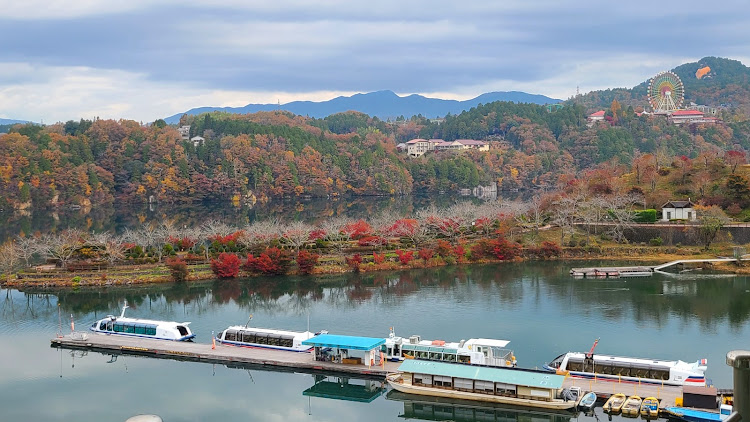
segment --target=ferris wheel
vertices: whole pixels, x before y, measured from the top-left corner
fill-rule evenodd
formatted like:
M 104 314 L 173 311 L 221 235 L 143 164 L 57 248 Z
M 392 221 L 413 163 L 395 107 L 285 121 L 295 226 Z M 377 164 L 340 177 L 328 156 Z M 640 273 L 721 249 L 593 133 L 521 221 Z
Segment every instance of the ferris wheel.
M 681 107 L 684 99 L 684 86 L 680 78 L 674 72 L 668 71 L 662 72 L 656 75 L 649 81 L 648 90 L 648 96 L 649 102 L 655 112 L 671 112 Z

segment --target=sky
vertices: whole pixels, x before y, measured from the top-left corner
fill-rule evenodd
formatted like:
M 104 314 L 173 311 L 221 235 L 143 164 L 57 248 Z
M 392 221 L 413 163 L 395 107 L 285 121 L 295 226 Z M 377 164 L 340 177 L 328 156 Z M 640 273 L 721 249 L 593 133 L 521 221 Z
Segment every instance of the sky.
M 201 106 L 243 106 L 250 103 L 284 103 L 297 100 L 322 101 L 343 95 L 389 89 L 403 96 L 415 93 L 437 98 L 464 100 L 492 91 L 523 91 L 562 99 L 591 90 L 634 86 L 657 73 L 706 56 L 730 57 L 750 66 L 750 8 L 745 0 L 700 1 L 636 0 L 610 2 L 569 0 L 360 1 L 356 0 L 179 0 L 0 0 L 0 117 L 46 123 L 93 118 L 131 119 L 145 123 Z

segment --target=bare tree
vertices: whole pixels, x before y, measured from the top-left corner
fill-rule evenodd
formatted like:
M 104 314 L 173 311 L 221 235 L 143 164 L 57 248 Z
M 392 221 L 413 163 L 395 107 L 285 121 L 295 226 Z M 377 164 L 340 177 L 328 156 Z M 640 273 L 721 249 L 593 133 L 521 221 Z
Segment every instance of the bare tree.
M 16 270 L 18 265 L 20 261 L 18 254 L 18 250 L 15 244 L 10 241 L 0 245 L 0 275 L 5 274 L 9 274 Z
M 300 221 L 295 221 L 285 227 L 282 236 L 285 242 L 295 248 L 295 254 L 297 254 L 302 246 L 309 240 L 310 234 L 312 231 L 312 227 L 305 223 Z
M 615 194 L 604 198 L 607 208 L 607 212 L 611 220 L 608 231 L 614 241 L 620 243 L 626 241 L 625 232 L 633 229 L 634 209 L 635 204 L 643 204 L 643 198 L 637 194 L 633 194 L 619 195 Z
M 706 207 L 699 208 L 698 220 L 700 224 L 696 231 L 697 238 L 704 246 L 705 250 L 709 249 L 711 245 L 717 237 L 722 228 L 727 224 L 731 222 L 731 220 L 720 207 L 714 205 Z
M 47 256 L 58 260 L 63 268 L 66 268 L 68 263 L 77 250 L 85 243 L 86 237 L 85 233 L 77 229 L 67 229 L 57 234 L 50 234 L 43 236 L 40 240 L 40 250 Z
M 340 252 L 347 247 L 351 238 L 350 234 L 343 230 L 346 225 L 350 223 L 349 219 L 341 217 L 338 217 L 326 220 L 322 222 L 320 226 L 326 233 L 326 237 L 330 242 L 330 246 L 336 251 Z
M 110 266 L 114 265 L 115 262 L 120 261 L 125 258 L 125 254 L 126 250 L 124 242 L 118 237 L 108 232 L 102 232 L 93 236 L 93 242 L 100 246 L 103 250 L 106 256 L 106 259 Z
M 565 236 L 569 231 L 572 234 L 574 230 L 574 223 L 576 222 L 578 214 L 578 202 L 576 198 L 568 197 L 563 197 L 554 202 L 552 210 L 552 223 L 559 227 L 561 230 L 561 246 L 564 242 Z
M 15 239 L 15 247 L 17 256 L 24 261 L 25 267 L 28 268 L 30 267 L 30 262 L 34 255 L 40 251 L 39 239 L 32 237 L 20 237 L 20 236 Z

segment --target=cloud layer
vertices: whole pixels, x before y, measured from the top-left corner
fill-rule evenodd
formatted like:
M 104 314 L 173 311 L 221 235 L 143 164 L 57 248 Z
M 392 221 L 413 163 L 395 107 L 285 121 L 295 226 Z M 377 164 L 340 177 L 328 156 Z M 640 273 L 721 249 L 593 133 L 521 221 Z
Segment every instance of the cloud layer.
M 324 100 L 339 95 L 387 89 L 406 94 L 419 93 L 463 100 L 488 91 L 521 90 L 565 99 L 580 90 L 636 85 L 654 73 L 709 55 L 728 57 L 749 63 L 750 32 L 745 29 L 750 13 L 742 0 L 730 0 L 708 5 L 700 1 L 622 2 L 611 4 L 589 1 L 442 1 L 382 2 L 227 0 L 213 2 L 157 0 L 44 2 L 33 0 L 22 2 L 5 2 L 0 20 L 0 39 L 6 40 L 0 62 L 0 117 L 50 121 L 95 117 L 151 120 L 199 106 L 235 106 L 252 103 L 300 100 Z

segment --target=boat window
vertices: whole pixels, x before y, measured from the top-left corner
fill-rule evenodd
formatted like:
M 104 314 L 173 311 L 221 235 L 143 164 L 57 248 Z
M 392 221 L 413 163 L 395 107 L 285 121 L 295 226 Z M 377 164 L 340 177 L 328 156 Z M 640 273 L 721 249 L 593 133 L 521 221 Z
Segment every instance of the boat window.
M 101 322 L 99 326 L 99 330 L 106 331 L 107 331 L 107 323 L 105 322 Z
M 450 387 L 452 387 L 452 377 L 434 375 L 436 376 L 433 376 L 433 382 L 435 386 Z
M 470 363 L 471 359 L 470 356 L 466 355 L 459 355 L 458 358 L 460 363 Z
M 595 368 L 595 372 L 600 374 L 611 375 L 613 374 L 613 367 L 607 364 L 597 364 L 593 367 Z
M 474 381 L 474 387 L 475 391 L 485 393 L 493 393 L 494 389 L 494 383 L 490 381 L 485 381 L 478 380 Z
M 253 341 L 257 344 L 268 344 L 268 339 L 267 334 L 260 333 L 256 333 L 258 334 L 255 337 L 255 341 Z
M 495 383 L 495 388 L 496 394 L 505 395 L 514 395 L 516 392 L 516 386 L 514 385 L 502 383 Z
M 131 324 L 123 324 L 125 334 L 126 333 L 134 333 L 135 329 L 135 327 Z
M 584 361 L 580 360 L 569 359 L 565 369 L 571 371 L 582 371 L 583 369 L 583 362 Z
M 457 360 L 457 355 L 453 354 L 445 354 L 444 356 L 444 360 L 451 362 L 456 362 Z
M 455 381 L 454 385 L 456 389 L 466 390 L 470 391 L 474 389 L 474 384 L 473 380 L 469 379 L 461 378 L 455 378 L 454 383 Z
M 239 341 L 247 343 L 256 343 L 258 342 L 257 338 L 256 333 L 252 332 L 241 332 L 237 334 L 237 341 Z
M 441 353 L 437 352 L 430 352 L 429 355 L 429 359 L 434 360 L 441 360 Z
M 148 326 L 147 325 L 145 334 L 155 336 L 156 334 L 156 326 Z
M 139 326 L 135 326 L 135 334 L 146 334 L 146 327 L 142 325 L 137 325 Z
M 432 377 L 431 375 L 421 374 L 414 374 L 413 377 L 414 383 L 417 384 L 428 385 L 432 385 Z
M 268 344 L 271 345 L 278 346 L 279 344 L 279 337 L 276 335 L 269 335 L 268 340 Z
M 113 331 L 116 332 L 124 332 L 123 324 L 119 323 L 115 323 L 113 327 Z
M 227 341 L 236 341 L 237 339 L 237 331 L 228 329 L 228 330 L 225 331 L 224 336 L 224 340 Z
M 560 366 L 562 363 L 563 359 L 565 356 L 565 354 L 562 354 L 554 359 L 549 365 L 550 367 L 555 368 L 560 368 Z
M 189 333 L 188 329 L 184 326 L 178 325 L 176 328 L 181 336 L 185 336 L 189 335 Z

